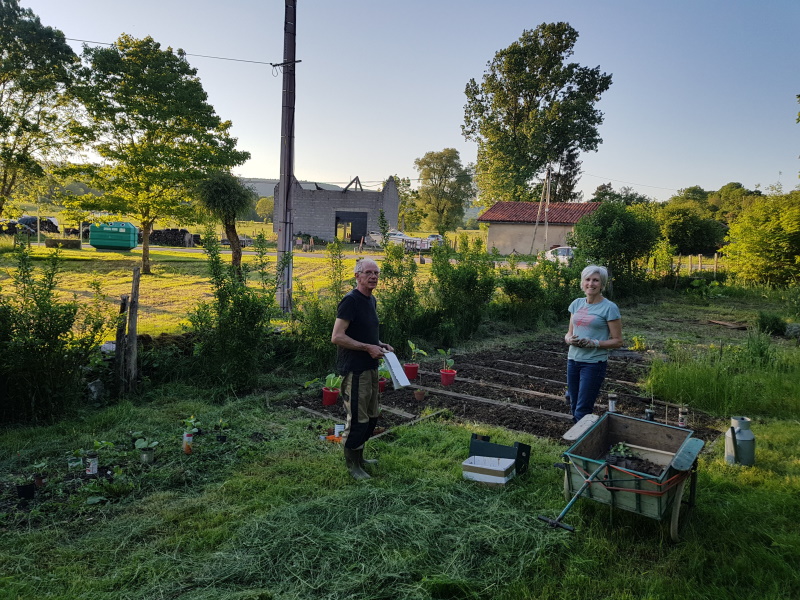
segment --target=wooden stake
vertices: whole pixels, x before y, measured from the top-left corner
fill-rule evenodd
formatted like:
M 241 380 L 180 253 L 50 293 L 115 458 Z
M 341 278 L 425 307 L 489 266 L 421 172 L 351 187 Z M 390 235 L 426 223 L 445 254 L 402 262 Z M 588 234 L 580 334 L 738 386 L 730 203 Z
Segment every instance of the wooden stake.
M 137 335 L 138 315 L 140 270 L 139 266 L 133 269 L 133 276 L 132 289 L 128 317 L 128 328 L 126 350 L 126 365 L 127 369 L 125 387 L 126 392 L 134 391 L 138 374 L 137 369 Z

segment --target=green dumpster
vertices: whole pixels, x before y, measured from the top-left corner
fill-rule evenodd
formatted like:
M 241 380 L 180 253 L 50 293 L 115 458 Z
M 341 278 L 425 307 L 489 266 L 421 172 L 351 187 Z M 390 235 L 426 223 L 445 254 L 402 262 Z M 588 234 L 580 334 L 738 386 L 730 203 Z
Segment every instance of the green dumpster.
M 134 248 L 138 245 L 138 228 L 127 222 L 111 222 L 97 225 L 93 223 L 90 227 L 89 236 L 89 244 L 96 249 L 125 250 L 130 250 Z

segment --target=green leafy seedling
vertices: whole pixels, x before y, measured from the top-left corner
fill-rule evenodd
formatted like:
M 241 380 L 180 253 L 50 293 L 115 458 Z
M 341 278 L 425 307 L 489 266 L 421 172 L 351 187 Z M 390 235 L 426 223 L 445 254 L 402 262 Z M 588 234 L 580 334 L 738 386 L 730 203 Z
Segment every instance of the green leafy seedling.
M 329 389 L 339 389 L 341 386 L 343 380 L 343 376 L 339 376 L 334 373 L 331 373 L 327 375 L 325 382 L 325 386 Z
M 454 359 L 450 358 L 451 353 L 451 349 L 444 350 L 442 349 L 438 349 L 437 352 L 443 356 L 443 369 L 451 369 L 454 364 Z
M 417 355 L 428 356 L 427 352 L 419 348 L 410 340 L 408 340 L 408 344 L 411 350 L 411 358 L 412 362 L 416 362 Z

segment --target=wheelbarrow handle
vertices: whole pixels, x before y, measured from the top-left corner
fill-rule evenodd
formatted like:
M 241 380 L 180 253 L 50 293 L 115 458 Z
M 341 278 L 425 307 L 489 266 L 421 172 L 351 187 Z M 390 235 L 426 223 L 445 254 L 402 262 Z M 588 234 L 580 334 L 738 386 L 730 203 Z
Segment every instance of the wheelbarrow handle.
M 542 521 L 549 524 L 550 526 L 554 528 L 558 527 L 562 528 L 571 532 L 575 531 L 574 527 L 561 522 L 556 519 L 551 519 L 546 517 L 540 514 L 537 518 Z
M 608 463 L 607 461 L 599 466 L 589 477 L 584 480 L 584 484 L 581 486 L 555 520 L 539 515 L 538 519 L 548 523 L 552 528 L 560 527 L 569 531 L 574 532 L 574 528 L 561 522 L 571 508 L 581 495 L 591 484 L 597 475 L 607 467 Z

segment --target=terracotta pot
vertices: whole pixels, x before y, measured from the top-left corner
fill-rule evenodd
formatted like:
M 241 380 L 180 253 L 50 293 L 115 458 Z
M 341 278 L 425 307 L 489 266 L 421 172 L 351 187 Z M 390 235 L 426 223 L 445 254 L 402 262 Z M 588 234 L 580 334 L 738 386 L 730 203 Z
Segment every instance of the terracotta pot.
M 440 371 L 441 377 L 441 381 L 442 385 L 447 386 L 452 385 L 454 381 L 456 374 L 456 370 L 448 369 L 441 369 Z
M 414 394 L 415 400 L 420 401 L 420 402 L 424 400 L 425 396 L 425 391 L 423 390 L 414 390 Z
M 386 387 L 388 379 L 384 378 L 379 378 L 378 384 L 379 388 L 379 392 L 385 392 Z
M 331 388 L 323 387 L 323 398 L 322 403 L 324 406 L 328 406 L 335 405 L 337 401 L 339 394 L 339 388 Z
M 36 488 L 40 488 L 45 486 L 47 482 L 46 474 L 42 473 L 37 473 L 33 475 L 34 479 L 34 483 Z
M 417 363 L 407 363 L 402 366 L 406 375 L 409 380 L 413 380 L 417 378 L 418 374 L 419 364 Z

